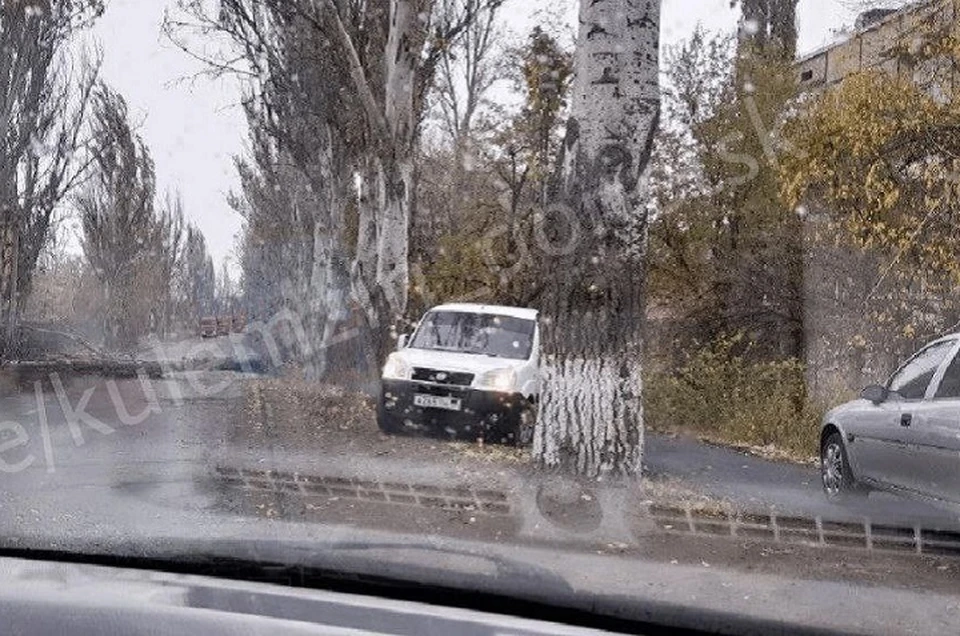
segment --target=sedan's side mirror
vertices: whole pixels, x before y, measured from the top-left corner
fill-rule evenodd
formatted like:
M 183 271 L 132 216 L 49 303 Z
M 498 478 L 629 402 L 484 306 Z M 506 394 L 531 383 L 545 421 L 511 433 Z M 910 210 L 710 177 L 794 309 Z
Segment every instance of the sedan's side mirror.
M 887 400 L 890 394 L 887 388 L 879 385 L 871 385 L 864 389 L 861 394 L 861 398 L 875 404 L 879 404 Z
M 406 348 L 409 338 L 409 334 L 403 334 L 398 337 L 397 344 L 397 348 L 398 350 Z

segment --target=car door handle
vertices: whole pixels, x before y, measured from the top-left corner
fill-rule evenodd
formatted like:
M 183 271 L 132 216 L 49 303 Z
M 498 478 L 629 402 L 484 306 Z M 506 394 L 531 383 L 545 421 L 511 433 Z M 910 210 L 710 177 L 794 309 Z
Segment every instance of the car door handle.
M 912 422 L 912 414 L 906 413 L 901 415 L 901 427 L 907 427 L 911 426 Z

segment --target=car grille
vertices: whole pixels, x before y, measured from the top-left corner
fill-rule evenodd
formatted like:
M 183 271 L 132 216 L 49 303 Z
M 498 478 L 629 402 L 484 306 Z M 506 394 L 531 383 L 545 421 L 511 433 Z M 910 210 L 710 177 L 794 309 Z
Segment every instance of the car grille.
M 413 371 L 412 379 L 416 381 L 429 382 L 438 384 L 462 386 L 470 386 L 474 378 L 474 374 L 461 372 L 454 372 L 425 368 L 414 368 Z

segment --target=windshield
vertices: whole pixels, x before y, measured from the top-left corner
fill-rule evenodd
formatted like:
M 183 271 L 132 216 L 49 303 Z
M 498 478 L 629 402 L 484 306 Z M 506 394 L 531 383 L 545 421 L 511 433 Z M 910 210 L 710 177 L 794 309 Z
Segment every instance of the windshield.
M 519 360 L 524 360 L 530 357 L 536 325 L 535 321 L 500 315 L 437 311 L 428 313 L 423 319 L 410 344 L 411 348 L 487 355 L 487 356 Z
M 395 580 L 428 602 L 474 602 L 479 588 L 505 601 L 493 610 L 577 605 L 582 612 L 761 615 L 791 634 L 790 619 L 822 631 L 956 634 L 960 521 L 960 0 L 5 0 L 0 3 L 0 579 L 7 551 L 130 554 L 201 564 L 247 561 L 233 575 L 319 564 L 345 581 Z

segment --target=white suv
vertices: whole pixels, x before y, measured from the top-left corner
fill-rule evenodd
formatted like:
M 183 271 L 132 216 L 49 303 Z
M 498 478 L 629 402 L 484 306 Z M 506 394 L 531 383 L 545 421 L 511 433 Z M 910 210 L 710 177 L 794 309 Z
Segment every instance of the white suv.
M 379 427 L 385 432 L 392 433 L 408 430 L 435 430 L 456 437 L 506 443 L 527 444 L 532 440 L 539 389 L 539 331 L 536 311 L 532 309 L 476 304 L 449 304 L 433 308 L 424 315 L 411 337 L 401 336 L 397 351 L 390 355 L 383 370 L 377 414 Z

